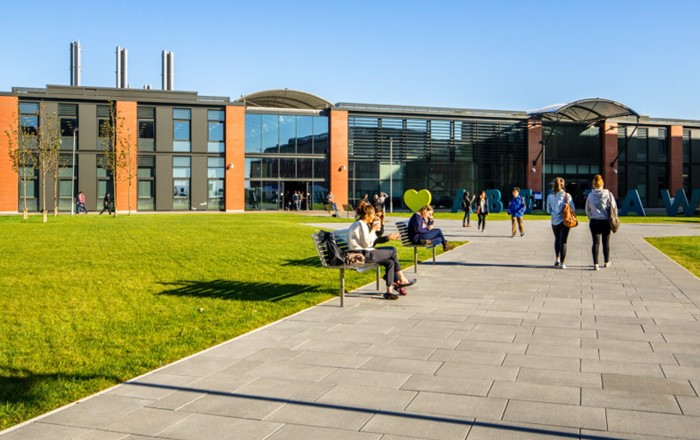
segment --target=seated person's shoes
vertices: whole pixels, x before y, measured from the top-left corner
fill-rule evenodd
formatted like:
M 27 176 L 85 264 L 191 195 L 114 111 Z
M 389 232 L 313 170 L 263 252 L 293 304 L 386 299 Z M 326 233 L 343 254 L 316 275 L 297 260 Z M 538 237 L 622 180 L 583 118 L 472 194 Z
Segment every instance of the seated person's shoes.
M 417 279 L 413 278 L 415 279 L 411 279 L 406 283 L 402 283 L 396 282 L 394 283 L 394 287 L 402 288 L 411 286 L 417 282 Z
M 400 295 L 402 296 L 406 296 L 407 295 L 407 291 L 404 287 L 400 287 L 394 286 L 394 290 Z
M 398 299 L 398 295 L 388 292 L 387 292 L 382 296 L 386 299 L 390 300 L 394 300 Z
M 421 239 L 419 242 L 420 245 L 426 246 L 430 246 L 432 244 L 431 240 L 425 239 Z
M 455 247 L 456 246 L 450 243 L 445 242 L 443 246 L 443 251 L 449 251 L 454 249 Z

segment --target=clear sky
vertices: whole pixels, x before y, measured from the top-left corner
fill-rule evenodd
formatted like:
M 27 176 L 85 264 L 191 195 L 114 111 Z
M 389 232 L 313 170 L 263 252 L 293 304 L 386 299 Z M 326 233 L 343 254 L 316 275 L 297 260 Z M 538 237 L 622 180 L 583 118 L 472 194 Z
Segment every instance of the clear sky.
M 69 42 L 80 39 L 82 47 L 82 86 L 115 86 L 115 48 L 120 45 L 129 51 L 129 83 L 132 88 L 161 87 L 161 50 L 166 49 L 175 53 L 175 89 L 233 98 L 262 90 L 280 88 L 300 89 L 323 97 L 330 101 L 514 110 L 528 110 L 587 97 L 603 97 L 626 104 L 641 114 L 667 118 L 700 119 L 700 2 L 695 0 L 475 1 L 352 0 L 300 1 L 266 0 L 230 1 L 199 0 L 193 1 L 7 1 L 2 1 L 3 24 L 0 42 L 0 91 L 9 91 L 13 86 L 32 87 L 70 83 Z

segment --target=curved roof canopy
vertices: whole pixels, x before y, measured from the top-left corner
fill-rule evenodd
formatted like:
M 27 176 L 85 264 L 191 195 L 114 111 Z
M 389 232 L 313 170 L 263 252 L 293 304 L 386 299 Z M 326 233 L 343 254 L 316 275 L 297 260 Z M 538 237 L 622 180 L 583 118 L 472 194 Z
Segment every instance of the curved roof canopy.
M 301 109 L 323 110 L 334 106 L 332 103 L 318 96 L 301 91 L 286 89 L 277 89 L 257 92 L 243 96 L 236 101 L 243 103 L 247 106 L 258 107 Z
M 575 101 L 567 104 L 558 104 L 552 105 L 536 110 L 528 111 L 529 115 L 546 120 L 559 122 L 566 121 L 584 123 L 590 123 L 613 118 L 629 116 L 640 117 L 638 113 L 624 105 L 610 100 L 599 98 L 589 98 Z

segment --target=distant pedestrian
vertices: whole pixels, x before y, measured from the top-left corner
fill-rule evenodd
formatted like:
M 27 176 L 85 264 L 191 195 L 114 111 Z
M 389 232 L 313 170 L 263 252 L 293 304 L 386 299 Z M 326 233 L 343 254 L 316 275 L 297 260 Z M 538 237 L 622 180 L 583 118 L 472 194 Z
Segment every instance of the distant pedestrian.
M 512 233 L 511 238 L 516 237 L 516 225 L 521 237 L 524 236 L 524 226 L 523 217 L 525 212 L 526 206 L 524 199 L 519 195 L 520 191 L 520 187 L 514 187 L 512 191 L 512 197 L 513 197 L 508 206 L 507 211 L 511 218 Z
M 489 213 L 488 200 L 486 194 L 483 189 L 476 202 L 477 208 L 478 230 L 481 230 L 481 232 L 485 232 L 485 226 L 486 218 Z
M 610 209 L 617 209 L 616 202 L 609 190 L 603 188 L 604 182 L 601 175 L 595 175 L 592 182 L 593 189 L 587 197 L 585 207 L 586 214 L 589 219 L 589 226 L 592 237 L 592 246 L 593 270 L 599 270 L 599 253 L 601 238 L 603 246 L 604 267 L 610 267 L 610 239 L 611 231 L 609 219 L 610 219 Z
M 300 211 L 301 207 L 301 196 L 299 192 L 295 191 L 293 194 L 292 199 L 294 208 L 296 211 Z
M 572 210 L 575 210 L 573 199 L 565 190 L 565 183 L 564 179 L 560 177 L 556 177 L 553 182 L 552 187 L 552 193 L 547 198 L 547 211 L 551 216 L 551 223 L 553 232 L 555 239 L 554 243 L 555 257 L 555 261 L 554 266 L 562 269 L 566 269 L 565 261 L 567 249 L 567 241 L 570 228 L 564 225 L 562 214 L 564 205 L 568 204 Z
M 463 223 L 463 227 L 471 227 L 470 222 L 470 217 L 472 209 L 473 204 L 475 199 L 475 195 L 471 195 L 469 191 L 465 191 L 463 197 L 461 206 L 464 212 Z
M 110 193 L 106 193 L 103 199 L 103 208 L 100 212 L 99 215 L 103 214 L 106 209 L 108 211 L 108 215 L 112 215 L 114 211 L 114 203 L 113 201 Z
M 81 211 L 87 214 L 88 212 L 85 205 L 85 196 L 83 192 L 79 191 L 76 197 L 76 208 L 77 214 L 81 214 Z

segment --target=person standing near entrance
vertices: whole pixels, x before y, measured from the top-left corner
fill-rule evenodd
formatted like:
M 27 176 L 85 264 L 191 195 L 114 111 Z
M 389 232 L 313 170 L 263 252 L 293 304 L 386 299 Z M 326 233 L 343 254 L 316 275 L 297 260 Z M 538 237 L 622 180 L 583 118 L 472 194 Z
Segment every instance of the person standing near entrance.
M 595 175 L 592 182 L 593 189 L 587 197 L 585 207 L 586 214 L 589 219 L 589 226 L 592 237 L 592 246 L 593 270 L 599 270 L 599 253 L 601 238 L 603 246 L 604 267 L 610 267 L 610 244 L 609 242 L 611 233 L 610 222 L 610 209 L 617 209 L 615 200 L 609 190 L 603 188 L 604 182 L 601 175 Z
M 477 201 L 477 208 L 478 228 L 481 232 L 485 232 L 485 224 L 486 218 L 489 213 L 488 199 L 484 190 L 483 189 Z
M 555 239 L 554 243 L 555 257 L 554 267 L 558 267 L 562 269 L 566 269 L 565 261 L 567 249 L 567 241 L 570 228 L 564 225 L 562 214 L 564 205 L 568 204 L 572 210 L 575 210 L 573 199 L 565 190 L 565 182 L 563 178 L 558 177 L 553 181 L 552 188 L 552 193 L 547 198 L 547 211 L 551 216 L 551 223 L 553 232 Z
M 470 227 L 470 216 L 472 208 L 473 203 L 475 199 L 475 195 L 471 195 L 470 192 L 465 190 L 462 201 L 462 208 L 464 211 L 463 223 L 463 227 Z
M 523 198 L 519 196 L 520 188 L 518 187 L 513 187 L 512 194 L 513 198 L 510 202 L 507 209 L 508 214 L 511 216 L 512 230 L 511 238 L 516 237 L 516 225 L 519 230 L 521 238 L 524 234 L 523 216 L 525 212 L 526 206 Z
M 292 198 L 293 205 L 295 210 L 298 211 L 300 210 L 301 200 L 300 196 L 298 191 L 294 191 Z

